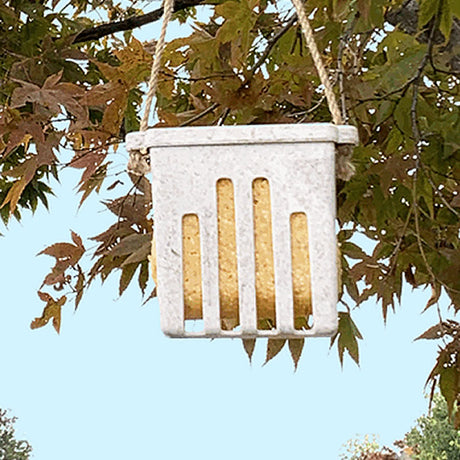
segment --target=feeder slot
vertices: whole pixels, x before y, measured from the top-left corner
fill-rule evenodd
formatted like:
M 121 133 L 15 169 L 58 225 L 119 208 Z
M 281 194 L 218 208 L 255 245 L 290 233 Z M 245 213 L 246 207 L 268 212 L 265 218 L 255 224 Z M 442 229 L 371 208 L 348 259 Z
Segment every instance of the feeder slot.
M 219 282 L 219 300 L 221 324 L 223 330 L 232 330 L 240 324 L 239 311 L 239 298 L 238 275 L 236 245 L 235 210 L 234 191 L 233 182 L 227 178 L 222 178 L 217 181 L 216 187 L 217 191 L 218 229 Z
M 199 220 L 196 214 L 183 215 L 182 222 L 182 255 L 183 277 L 183 288 L 185 317 L 191 319 L 199 319 L 203 318 L 202 300 L 203 296 L 202 291 L 202 284 L 194 281 L 198 279 L 201 281 L 201 260 L 200 237 Z M 184 257 L 185 253 L 189 257 Z
M 290 220 L 291 246 L 292 285 L 294 308 L 294 321 L 295 329 L 300 330 L 304 328 L 309 329 L 312 325 L 311 278 L 310 272 L 309 243 L 307 217 L 305 213 L 301 212 L 291 213 Z
M 274 268 L 273 243 L 272 232 L 272 218 L 270 192 L 270 184 L 266 178 L 256 178 L 252 184 L 253 200 L 254 228 L 253 233 L 254 237 L 255 255 L 255 280 L 257 315 L 258 329 L 272 329 L 276 327 L 276 298 Z

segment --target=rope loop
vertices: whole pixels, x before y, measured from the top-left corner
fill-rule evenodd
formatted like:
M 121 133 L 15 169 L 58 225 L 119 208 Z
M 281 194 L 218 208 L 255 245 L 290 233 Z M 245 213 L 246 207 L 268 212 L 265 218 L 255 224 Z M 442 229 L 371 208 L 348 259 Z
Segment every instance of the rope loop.
M 291 0 L 294 6 L 309 50 L 318 73 L 321 82 L 324 87 L 328 106 L 332 116 L 333 123 L 337 125 L 343 124 L 343 120 L 327 71 L 324 66 L 321 56 L 316 44 L 310 23 L 305 12 L 304 4 L 302 0 Z M 165 46 L 166 29 L 174 11 L 174 0 L 164 0 L 162 25 L 159 38 L 156 44 L 155 51 L 149 83 L 144 112 L 140 126 L 140 131 L 145 131 L 148 127 L 148 123 L 153 101 L 157 87 L 162 57 Z M 134 152 L 130 152 L 130 158 L 128 166 L 128 170 L 133 173 L 138 175 L 142 175 L 148 172 L 148 165 L 145 159 L 147 151 L 138 151 Z

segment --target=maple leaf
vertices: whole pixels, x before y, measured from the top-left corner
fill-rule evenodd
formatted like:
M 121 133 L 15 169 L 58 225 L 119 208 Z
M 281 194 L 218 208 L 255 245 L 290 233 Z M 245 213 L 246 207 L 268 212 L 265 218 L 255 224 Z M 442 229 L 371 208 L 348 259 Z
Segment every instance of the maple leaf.
M 102 163 L 106 157 L 106 153 L 104 148 L 97 148 L 92 150 L 91 149 L 85 150 L 78 152 L 70 162 L 70 166 L 77 169 L 85 169 L 80 180 L 80 184 L 88 181 Z
M 139 41 L 135 37 L 131 37 L 130 41 L 122 48 L 115 51 L 115 54 L 121 63 L 119 69 L 123 74 L 127 85 L 131 88 L 137 86 L 139 82 L 147 80 L 150 75 L 152 56 L 145 48 L 144 44 Z
M 294 363 L 294 369 L 297 370 L 299 360 L 301 356 L 305 341 L 302 337 L 297 339 L 289 339 L 288 342 L 290 352 L 292 359 Z
M 73 132 L 68 138 L 73 144 L 75 149 L 77 150 L 69 165 L 74 168 L 83 170 L 79 183 L 79 192 L 83 192 L 80 203 L 81 205 L 93 190 L 99 192 L 103 182 L 106 177 L 107 168 L 110 163 L 103 164 L 107 156 L 110 145 L 109 139 L 110 135 L 99 130 L 92 130 L 90 131 L 81 131 Z
M 266 358 L 264 364 L 265 365 L 272 359 L 277 355 L 278 355 L 284 346 L 286 342 L 286 339 L 268 339 L 267 344 Z
M 17 181 L 16 180 L 1 204 L 0 202 L 0 209 L 9 204 L 10 215 L 14 213 L 20 198 L 25 188 L 32 180 L 39 166 L 37 161 L 37 157 L 35 156 L 30 158 L 19 166 L 6 172 L 4 175 L 20 177 Z
M 359 366 L 359 351 L 357 339 L 362 339 L 362 336 L 360 332 L 348 312 L 339 312 L 338 330 L 335 335 L 331 338 L 330 347 L 332 347 L 337 338 L 338 340 L 338 351 L 341 364 L 343 367 L 343 360 L 344 352 L 346 349 L 352 358 Z
M 37 255 L 48 255 L 55 258 L 56 260 L 55 264 L 50 273 L 44 279 L 43 284 L 50 285 L 55 285 L 57 289 L 62 289 L 63 285 L 69 282 L 69 276 L 65 274 L 66 270 L 70 267 L 75 267 L 85 251 L 85 248 L 80 237 L 72 230 L 71 235 L 73 243 L 56 243 L 46 248 Z
M 85 276 L 83 271 L 80 266 L 81 265 L 77 265 L 78 274 L 77 279 L 75 286 L 76 295 L 75 300 L 75 310 L 77 309 L 81 301 L 83 294 L 84 285 L 85 281 Z
M 2 153 L 2 159 L 6 159 L 11 152 L 17 147 L 21 145 L 26 145 L 25 152 L 30 141 L 32 138 L 36 143 L 43 144 L 45 141 L 45 137 L 42 126 L 42 118 L 34 114 L 23 114 L 19 115 L 16 111 L 9 110 L 7 114 L 0 118 L 0 136 L 7 139 L 4 144 L 3 151 L 0 148 L 0 153 Z M 12 119 L 8 120 L 8 115 L 10 115 L 13 114 Z
M 453 413 L 455 404 L 458 399 L 458 395 L 460 391 L 460 372 L 458 368 L 458 364 L 460 360 L 460 340 L 458 336 L 458 324 L 457 322 L 455 330 L 450 332 L 452 339 L 452 341 L 448 343 L 442 348 L 440 348 L 438 356 L 435 365 L 430 373 L 426 383 L 430 382 L 436 383 L 436 379 L 438 379 L 440 391 L 446 400 L 448 406 L 449 416 Z M 460 422 L 457 418 L 456 423 Z
M 121 296 L 126 289 L 130 283 L 137 269 L 138 265 L 139 264 L 131 263 L 133 264 L 126 265 L 122 268 L 122 272 L 120 277 L 119 290 L 119 295 Z
M 38 111 L 44 110 L 52 116 L 55 116 L 62 112 L 61 107 L 65 107 L 65 109 L 77 119 L 79 124 L 85 124 L 88 118 L 88 111 L 80 104 L 79 99 L 85 94 L 85 90 L 79 86 L 73 83 L 60 82 L 63 74 L 62 70 L 56 74 L 51 75 L 46 79 L 42 87 L 29 82 L 13 79 L 12 80 L 21 85 L 14 90 L 11 99 L 10 108 L 18 108 L 30 103 L 35 104 L 39 106 Z
M 67 299 L 65 295 L 56 300 L 48 294 L 44 292 L 39 291 L 38 294 L 42 301 L 46 302 L 46 305 L 41 316 L 36 318 L 32 321 L 30 325 L 31 329 L 35 329 L 43 327 L 52 319 L 53 326 L 59 335 L 61 323 L 61 310 Z
M 120 60 L 120 65 L 114 66 L 94 59 L 93 62 L 100 70 L 108 82 L 92 87 L 86 94 L 86 103 L 90 106 L 97 106 L 102 110 L 103 114 L 101 125 L 102 130 L 114 136 L 118 135 L 120 131 L 121 125 L 128 107 L 130 91 L 138 86 L 137 85 L 148 78 L 151 64 L 152 56 L 146 52 L 141 42 L 132 37 L 130 41 L 124 48 L 115 51 L 115 55 Z
M 250 363 L 252 362 L 252 358 L 256 343 L 256 339 L 242 339 L 243 346 L 246 353 L 248 357 Z
M 431 285 L 432 293 L 427 303 L 422 312 L 424 312 L 432 306 L 436 304 L 438 301 L 440 297 L 441 293 L 441 289 L 439 285 L 437 284 Z
M 140 265 L 140 270 L 138 278 L 138 283 L 141 290 L 143 297 L 145 294 L 149 278 L 149 262 L 147 258 L 141 262 Z
M 129 256 L 122 265 L 126 265 L 132 263 L 140 262 L 147 259 L 147 257 L 150 253 L 152 236 L 151 234 L 145 234 L 133 233 L 124 238 L 109 251 L 112 256 Z
M 93 191 L 100 192 L 102 186 L 107 174 L 107 170 L 109 163 L 107 163 L 97 167 L 94 173 L 85 181 L 81 180 L 79 185 L 78 192 L 83 192 L 82 197 L 80 201 L 80 207 L 83 203 Z M 83 175 L 85 175 L 88 170 L 87 169 Z
M 449 320 L 437 324 L 433 326 L 428 329 L 414 340 L 426 339 L 430 340 L 439 339 L 447 335 L 453 336 L 457 335 L 460 331 L 460 324 L 455 321 Z
M 442 394 L 446 400 L 448 406 L 449 414 L 452 414 L 457 397 L 459 392 L 460 380 L 460 373 L 456 366 L 447 366 L 441 370 L 440 375 L 439 382 L 439 386 Z
M 130 195 L 118 198 L 117 199 L 104 202 L 107 208 L 120 219 L 125 220 L 133 224 L 136 224 L 142 228 L 151 231 L 152 227 L 151 220 L 147 217 L 151 208 L 151 202 L 148 196 L 139 194 L 134 195 Z
M 110 249 L 114 247 L 120 239 L 132 234 L 133 230 L 130 223 L 125 221 L 121 221 L 116 223 L 111 226 L 104 232 L 91 238 L 93 240 L 101 242 L 96 250 L 94 255 L 99 255 L 108 254 Z

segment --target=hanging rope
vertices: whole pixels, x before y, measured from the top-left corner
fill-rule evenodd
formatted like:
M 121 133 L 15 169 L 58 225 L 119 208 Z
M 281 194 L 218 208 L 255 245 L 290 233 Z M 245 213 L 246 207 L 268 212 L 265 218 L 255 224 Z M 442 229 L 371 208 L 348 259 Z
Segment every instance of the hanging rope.
M 321 82 L 325 89 L 325 93 L 329 109 L 334 124 L 339 125 L 344 123 L 328 74 L 325 68 L 320 54 L 316 44 L 311 26 L 306 14 L 302 0 L 291 0 L 294 6 L 309 50 L 316 68 Z M 353 146 L 343 144 L 336 146 L 336 177 L 342 180 L 347 181 L 351 179 L 355 172 L 355 168 L 352 162 Z
M 154 96 L 157 88 L 159 72 L 160 72 L 162 55 L 165 47 L 165 39 L 167 27 L 174 10 L 174 0 L 164 0 L 163 9 L 163 16 L 161 29 L 159 38 L 156 44 L 150 77 L 148 85 L 148 90 L 146 100 L 146 104 L 140 126 L 140 132 L 144 131 L 148 129 L 148 123 Z M 147 151 L 131 151 L 129 154 L 129 161 L 127 167 L 128 171 L 136 175 L 144 175 L 149 172 L 149 166 L 146 159 Z
M 148 88 L 145 111 L 140 126 L 140 131 L 145 131 L 148 127 L 148 119 L 150 114 L 152 102 L 156 91 L 162 56 L 165 46 L 165 42 L 166 30 L 174 9 L 174 0 L 164 0 L 163 11 L 163 20 L 159 38 L 155 48 L 155 52 Z
M 325 68 L 319 51 L 316 44 L 311 26 L 306 14 L 302 0 L 291 0 L 296 10 L 299 21 L 308 47 L 321 82 L 325 89 L 325 93 L 329 109 L 332 115 L 333 123 L 338 125 L 343 124 L 342 116 L 327 72 Z
M 309 50 L 318 73 L 321 82 L 324 87 L 328 106 L 332 116 L 333 123 L 337 125 L 343 124 L 343 120 L 329 77 L 328 73 L 324 66 L 321 56 L 316 44 L 311 26 L 305 12 L 304 5 L 302 0 L 291 0 L 294 6 Z M 167 26 L 174 10 L 174 0 L 164 0 L 162 25 L 159 38 L 155 48 L 155 52 L 148 87 L 145 110 L 140 125 L 140 131 L 145 131 L 148 127 L 148 121 L 150 114 L 153 99 L 156 91 L 161 64 L 161 60 L 165 45 L 165 38 Z M 143 175 L 149 171 L 149 167 L 146 160 L 146 156 L 147 152 L 134 151 L 130 153 L 128 165 L 128 171 L 138 175 Z M 344 175 L 354 174 L 352 170 Z

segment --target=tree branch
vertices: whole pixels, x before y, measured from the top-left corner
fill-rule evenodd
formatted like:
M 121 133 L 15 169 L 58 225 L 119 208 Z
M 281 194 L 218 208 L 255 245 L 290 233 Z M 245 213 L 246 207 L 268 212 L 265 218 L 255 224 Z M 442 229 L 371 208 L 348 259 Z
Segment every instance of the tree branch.
M 440 30 L 436 30 L 432 38 L 430 22 L 424 31 L 419 32 L 418 27 L 419 2 L 416 0 L 406 0 L 398 10 L 390 9 L 385 15 L 385 20 L 389 22 L 392 26 L 398 27 L 406 33 L 412 35 L 417 35 L 417 40 L 421 43 L 427 43 L 431 41 L 434 44 L 441 44 L 446 40 Z M 460 41 L 460 19 L 454 18 L 450 35 L 449 41 L 446 45 L 442 47 L 441 52 L 445 51 L 450 52 Z M 460 71 L 460 55 L 453 55 L 450 61 L 450 69 L 456 72 Z
M 297 14 L 293 13 L 286 23 L 268 42 L 266 48 L 257 61 L 250 70 L 248 75 L 242 85 L 243 86 L 247 85 L 250 81 L 258 69 L 263 65 L 270 53 L 273 48 L 278 41 L 294 24 L 297 20 Z
M 163 8 L 161 7 L 149 13 L 137 16 L 133 16 L 123 20 L 119 21 L 102 24 L 97 26 L 85 29 L 77 34 L 73 42 L 74 44 L 81 43 L 92 40 L 97 40 L 108 35 L 119 32 L 131 30 L 156 21 L 160 19 L 163 13 Z M 176 0 L 174 7 L 174 12 L 177 12 L 193 6 L 208 4 L 214 4 L 213 0 Z
M 186 121 L 179 125 L 182 127 L 190 125 L 196 121 L 197 121 L 208 114 L 212 112 L 217 108 L 218 108 L 220 104 L 216 102 L 201 112 L 190 119 Z

